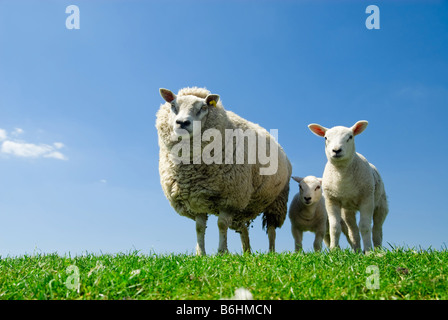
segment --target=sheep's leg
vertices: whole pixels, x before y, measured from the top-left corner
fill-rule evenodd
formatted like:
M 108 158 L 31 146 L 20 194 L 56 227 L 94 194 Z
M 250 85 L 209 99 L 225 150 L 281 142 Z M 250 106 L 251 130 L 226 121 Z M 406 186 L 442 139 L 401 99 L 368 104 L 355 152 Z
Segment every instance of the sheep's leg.
M 294 240 L 295 252 L 300 251 L 302 250 L 302 246 L 303 232 L 301 231 L 297 228 L 292 225 L 291 229 Z
M 267 229 L 269 244 L 269 252 L 275 252 L 275 245 L 276 233 L 275 226 L 271 226 L 273 225 L 269 226 L 268 225 Z
M 329 247 L 330 249 L 330 236 L 328 232 L 327 231 L 323 239 L 324 242 L 328 249 Z
M 364 247 L 364 251 L 367 252 L 372 249 L 372 230 L 371 223 L 372 225 L 373 215 L 374 206 L 373 200 L 367 202 L 360 207 L 360 215 L 359 228 L 363 242 Z
M 206 255 L 205 248 L 205 233 L 207 221 L 207 214 L 200 214 L 195 217 L 196 224 L 197 244 L 196 249 L 196 255 Z
M 356 221 L 356 211 L 349 210 L 345 209 L 342 209 L 342 214 L 341 227 L 343 232 L 346 236 L 349 243 L 353 250 L 356 252 L 360 251 L 361 247 L 360 240 L 361 242 L 359 230 Z
M 226 253 L 228 252 L 227 243 L 227 232 L 230 225 L 232 221 L 232 215 L 228 213 L 224 212 L 220 212 L 218 218 L 219 240 L 218 253 Z
M 317 230 L 315 234 L 315 239 L 313 245 L 314 249 L 316 252 L 321 251 L 322 247 L 322 243 L 324 236 L 325 231 L 324 233 L 322 230 Z
M 249 253 L 251 252 L 250 245 L 249 234 L 248 229 L 247 227 L 243 227 L 240 231 L 240 235 L 242 244 L 242 249 L 244 253 Z
M 387 205 L 385 206 L 380 206 L 376 208 L 375 209 L 373 216 L 373 225 L 372 232 L 373 244 L 375 248 L 383 246 L 382 245 L 382 226 L 385 220 L 387 213 Z
M 339 241 L 341 230 L 341 209 L 338 204 L 333 203 L 327 199 L 326 200 L 326 206 L 328 214 L 329 227 L 330 241 L 330 250 L 334 249 L 339 248 Z

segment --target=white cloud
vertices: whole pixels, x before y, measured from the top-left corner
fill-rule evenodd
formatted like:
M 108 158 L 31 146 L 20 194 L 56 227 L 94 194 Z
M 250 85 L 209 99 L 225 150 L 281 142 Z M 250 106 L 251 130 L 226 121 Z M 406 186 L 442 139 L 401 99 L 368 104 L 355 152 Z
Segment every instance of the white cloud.
M 60 149 L 64 147 L 64 144 L 59 142 L 57 142 L 53 143 L 53 144 L 56 149 Z
M 11 133 L 15 136 L 17 136 L 24 133 L 24 130 L 20 128 L 15 128 L 13 132 Z
M 0 141 L 4 141 L 1 145 L 0 152 L 6 154 L 8 154 L 20 157 L 33 158 L 37 158 L 41 157 L 48 158 L 52 158 L 62 160 L 67 160 L 67 157 L 60 152 L 55 150 L 65 147 L 63 143 L 57 142 L 53 143 L 53 145 L 43 144 L 36 144 L 24 142 L 24 141 L 8 139 L 7 133 L 4 129 L 0 129 Z M 16 128 L 12 134 L 16 136 L 24 132 L 21 128 Z
M 5 130 L 4 129 L 0 129 L 0 141 L 6 140 L 7 138 L 7 134 Z

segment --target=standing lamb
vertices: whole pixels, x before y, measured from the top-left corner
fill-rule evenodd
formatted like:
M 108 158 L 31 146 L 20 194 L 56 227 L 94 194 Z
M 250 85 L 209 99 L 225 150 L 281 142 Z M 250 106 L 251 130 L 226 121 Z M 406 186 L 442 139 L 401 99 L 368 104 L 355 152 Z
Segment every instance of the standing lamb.
M 194 87 L 181 89 L 177 95 L 166 89 L 160 89 L 160 93 L 166 103 L 162 104 L 157 114 L 156 124 L 160 149 L 159 170 L 162 188 L 172 207 L 180 214 L 196 221 L 197 244 L 196 255 L 205 255 L 205 231 L 208 214 L 218 215 L 219 240 L 218 253 L 227 252 L 227 230 L 230 228 L 241 234 L 243 252 L 250 252 L 248 226 L 263 211 L 263 223 L 268 235 L 270 251 L 275 251 L 275 229 L 281 227 L 286 217 L 290 178 L 292 169 L 289 161 L 283 150 L 269 133 L 261 127 L 240 117 L 231 111 L 226 111 L 219 100 L 219 95 L 212 94 L 207 89 Z M 277 166 L 273 172 L 266 174 L 272 163 L 267 163 L 266 159 L 260 160 L 260 150 L 257 159 L 253 159 L 253 148 L 259 149 L 261 141 L 265 142 L 266 155 L 276 155 L 275 159 L 271 159 Z M 177 160 L 179 137 L 183 141 L 187 138 L 187 160 L 181 161 Z M 203 157 L 207 150 L 209 159 L 199 159 L 194 154 L 195 143 L 198 144 Z M 217 131 L 221 135 L 208 144 L 211 130 Z M 250 143 L 251 132 L 259 139 Z M 243 138 L 238 141 L 238 133 L 244 132 Z M 193 153 L 193 161 L 189 160 Z M 236 135 L 228 136 L 229 132 Z M 212 144 L 219 147 L 211 148 Z M 233 143 L 235 137 L 237 142 Z
M 322 179 L 314 176 L 308 176 L 304 178 L 296 177 L 291 178 L 299 183 L 299 191 L 292 200 L 289 209 L 289 216 L 291 223 L 291 229 L 295 245 L 295 251 L 302 250 L 303 231 L 309 231 L 315 233 L 315 239 L 313 245 L 315 251 L 320 251 L 322 247 L 322 239 L 326 246 L 330 248 L 330 240 L 326 207 L 325 206 L 325 200 L 322 194 Z M 342 219 L 341 224 L 342 231 L 347 237 L 347 227 Z
M 321 184 L 321 180 L 313 176 L 308 176 L 304 178 L 298 177 L 292 177 L 292 179 L 298 182 L 300 191 L 294 197 L 291 202 L 289 209 L 289 216 L 291 223 L 291 229 L 295 242 L 295 250 L 298 251 L 302 250 L 303 231 L 309 231 L 315 233 L 315 239 L 313 245 L 315 251 L 320 251 L 322 247 L 322 242 L 325 236 L 327 229 L 327 213 L 325 207 L 325 201 L 322 195 Z M 329 242 L 325 244 L 329 247 Z
M 388 212 L 388 205 L 384 185 L 379 173 L 375 166 L 369 163 L 365 157 L 355 151 L 354 137 L 364 131 L 368 124 L 368 121 L 359 121 L 350 128 L 339 126 L 329 129 L 317 124 L 309 124 L 309 129 L 315 134 L 325 138 L 325 151 L 328 160 L 323 175 L 323 189 L 329 222 L 330 234 L 330 249 L 338 248 L 341 229 L 341 218 L 347 225 L 351 244 L 355 251 L 361 250 L 359 231 L 361 232 L 365 252 L 372 249 L 372 236 L 374 246 L 379 248 L 382 244 L 382 227 Z M 356 222 L 356 211 L 360 211 L 359 230 Z

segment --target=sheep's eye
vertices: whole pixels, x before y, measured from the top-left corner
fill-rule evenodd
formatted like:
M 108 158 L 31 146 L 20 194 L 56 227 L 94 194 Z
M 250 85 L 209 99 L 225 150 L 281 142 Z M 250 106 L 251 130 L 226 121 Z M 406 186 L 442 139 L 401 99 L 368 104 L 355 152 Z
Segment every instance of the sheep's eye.
M 299 184 L 300 191 L 301 190 L 303 190 L 302 186 Z
M 315 188 L 315 191 L 321 188 L 322 187 L 318 186 Z
M 201 111 L 205 111 L 207 109 L 207 105 L 203 105 L 201 108 Z
M 171 104 L 171 109 L 173 113 L 177 114 L 177 110 L 175 104 Z
M 353 137 L 354 136 L 350 135 L 347 141 L 347 142 L 353 138 Z

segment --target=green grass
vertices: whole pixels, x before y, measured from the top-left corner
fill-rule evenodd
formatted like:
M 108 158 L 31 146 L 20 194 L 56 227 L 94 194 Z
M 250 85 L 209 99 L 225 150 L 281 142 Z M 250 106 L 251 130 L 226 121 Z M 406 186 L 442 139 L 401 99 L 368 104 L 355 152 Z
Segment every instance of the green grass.
M 15 257 L 1 257 L 0 262 L 0 299 L 219 299 L 232 297 L 236 288 L 246 287 L 256 299 L 448 299 L 448 251 L 402 249 L 396 248 L 391 250 L 380 250 L 368 255 L 359 254 L 344 250 L 322 253 L 234 254 L 199 257 L 191 255 L 144 255 L 137 252 L 114 255 L 99 255 L 89 254 L 73 257 L 51 254 Z M 369 288 L 367 284 L 376 276 L 366 271 L 369 266 L 377 266 L 379 289 Z M 79 276 L 79 287 L 76 286 L 77 271 Z

